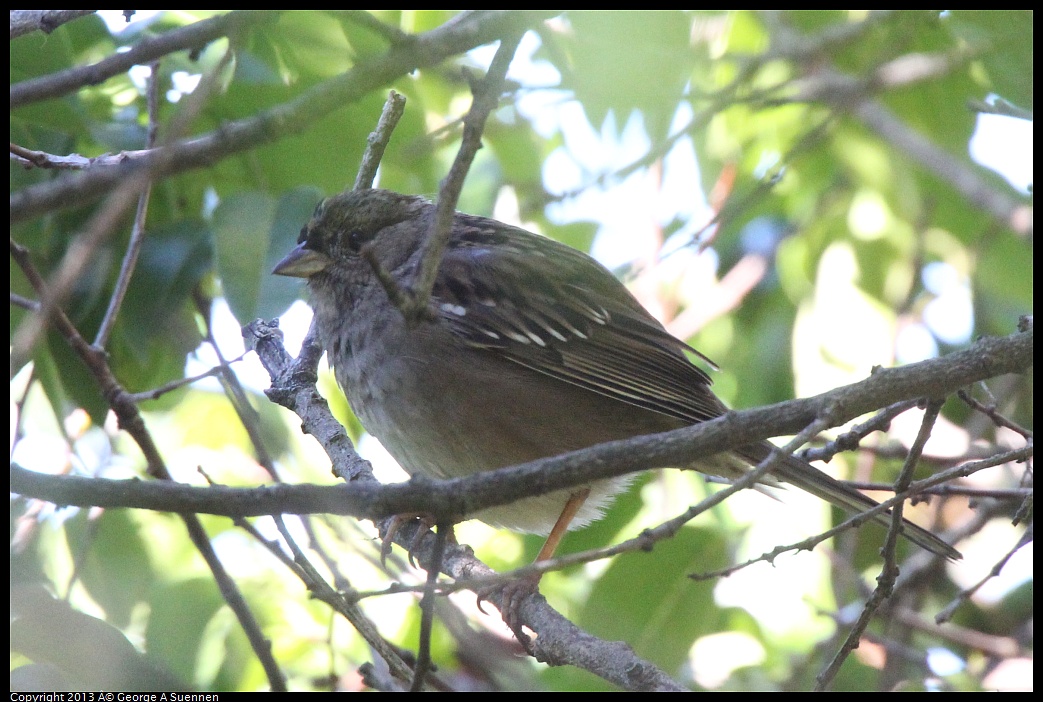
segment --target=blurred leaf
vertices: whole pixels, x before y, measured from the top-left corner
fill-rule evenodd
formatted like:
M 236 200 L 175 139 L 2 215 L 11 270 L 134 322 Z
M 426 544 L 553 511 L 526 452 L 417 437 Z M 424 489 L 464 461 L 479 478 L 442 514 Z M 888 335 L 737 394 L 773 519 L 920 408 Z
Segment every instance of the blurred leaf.
M 260 192 L 238 193 L 222 200 L 214 214 L 214 228 L 218 270 L 223 284 L 223 291 L 234 314 L 239 322 L 244 324 L 255 318 L 259 303 L 262 276 L 269 272 L 263 269 L 267 260 L 276 205 L 272 198 Z
M 120 630 L 101 620 L 73 609 L 66 603 L 55 599 L 41 587 L 21 586 L 12 591 L 11 648 L 48 665 L 48 679 L 63 681 L 70 689 L 185 690 L 185 686 L 164 668 L 139 653 Z
M 578 624 L 603 639 L 628 641 L 642 657 L 647 657 L 668 672 L 675 674 L 687 658 L 692 643 L 700 636 L 717 631 L 723 615 L 714 602 L 713 591 L 716 584 L 712 581 L 693 581 L 686 576 L 693 571 L 706 572 L 725 566 L 729 561 L 726 543 L 715 530 L 685 526 L 674 538 L 657 543 L 651 553 L 634 553 L 615 558 L 610 567 L 596 582 L 578 618 Z
M 271 226 L 270 242 L 262 271 L 259 306 L 255 315 L 264 319 L 270 319 L 283 313 L 287 307 L 302 295 L 302 283 L 300 279 L 271 275 L 271 269 L 296 246 L 299 233 L 309 220 L 315 208 L 324 197 L 317 188 L 304 186 L 292 189 L 282 194 L 276 206 Z
M 569 11 L 568 20 L 573 32 L 561 38 L 570 61 L 569 65 L 558 65 L 564 86 L 572 89 L 583 106 L 591 125 L 600 129 L 611 110 L 615 113 L 617 129 L 621 129 L 633 110 L 640 109 L 645 117 L 645 126 L 654 143 L 664 138 L 695 61 L 689 45 L 690 21 L 682 11 L 665 11 L 639 12 Z
M 144 391 L 183 377 L 186 355 L 197 348 L 202 339 L 197 323 L 193 294 L 204 278 L 209 275 L 213 264 L 212 231 L 202 223 L 182 220 L 172 223 L 169 227 L 149 232 L 143 243 L 137 265 L 109 345 L 114 371 L 130 391 Z
M 93 598 L 105 611 L 107 620 L 118 628 L 129 625 L 132 609 L 145 600 L 154 578 L 148 556 L 148 545 L 141 533 L 139 523 L 130 517 L 130 512 L 123 510 L 108 510 L 99 519 L 89 520 L 87 511 L 83 509 L 75 519 L 66 521 L 66 535 L 71 553 L 75 554 L 80 565 L 80 577 Z
M 204 648 L 203 635 L 207 625 L 215 614 L 224 604 L 213 582 L 206 578 L 195 578 L 156 587 L 152 592 L 151 609 L 146 632 L 146 647 L 151 654 L 162 660 L 180 678 L 192 684 L 198 679 L 199 652 Z
M 44 371 L 44 387 L 56 417 L 62 420 L 73 407 L 83 408 L 89 415 L 93 424 L 103 426 L 110 407 L 97 387 L 96 378 L 90 373 L 77 354 L 72 351 L 65 340 L 56 331 L 50 330 L 46 335 L 46 344 L 39 347 L 35 356 Z
M 1034 30 L 1033 13 L 1029 10 L 998 11 L 987 9 L 983 10 L 952 10 L 950 22 L 955 34 L 970 42 L 973 47 L 986 49 L 981 61 L 985 68 L 990 82 L 989 89 L 1011 103 L 1029 110 L 1033 109 L 1033 66 Z

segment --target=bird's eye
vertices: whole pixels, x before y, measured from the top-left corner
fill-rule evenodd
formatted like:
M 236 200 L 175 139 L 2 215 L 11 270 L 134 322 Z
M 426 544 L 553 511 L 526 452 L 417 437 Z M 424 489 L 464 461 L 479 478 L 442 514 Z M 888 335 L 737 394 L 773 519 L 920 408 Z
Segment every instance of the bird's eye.
M 359 230 L 353 230 L 348 233 L 348 244 L 351 250 L 357 253 L 366 242 L 367 238 L 363 232 Z

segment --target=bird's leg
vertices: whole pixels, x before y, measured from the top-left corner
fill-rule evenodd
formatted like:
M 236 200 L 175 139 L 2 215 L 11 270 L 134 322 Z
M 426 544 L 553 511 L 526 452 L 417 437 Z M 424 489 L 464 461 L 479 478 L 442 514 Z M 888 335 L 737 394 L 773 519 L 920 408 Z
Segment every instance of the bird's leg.
M 520 605 L 528 597 L 537 592 L 541 573 L 516 579 L 496 588 L 478 593 L 479 609 L 483 599 L 495 592 L 499 592 L 501 616 L 506 624 L 521 638 Z M 567 532 L 569 526 L 590 493 L 590 489 L 586 488 L 570 495 L 562 511 L 533 563 L 538 563 L 551 559 L 561 541 Z
M 534 563 L 548 560 L 552 557 L 561 541 L 567 532 L 569 526 L 576 515 L 590 494 L 590 488 L 571 494 L 539 553 L 535 558 Z

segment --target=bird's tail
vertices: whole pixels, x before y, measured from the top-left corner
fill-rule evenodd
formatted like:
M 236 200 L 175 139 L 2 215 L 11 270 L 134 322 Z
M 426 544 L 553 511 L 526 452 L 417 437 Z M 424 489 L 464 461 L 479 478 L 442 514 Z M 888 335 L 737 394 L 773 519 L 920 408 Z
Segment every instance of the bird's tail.
M 858 513 L 877 506 L 877 502 L 851 487 L 839 482 L 796 456 L 785 455 L 771 468 L 771 476 L 777 480 L 797 487 L 850 513 Z M 955 560 L 962 559 L 961 553 L 932 533 L 904 518 L 902 534 L 913 543 L 933 553 Z M 742 447 L 737 452 L 747 461 L 756 464 L 765 459 L 773 447 L 767 442 Z M 872 521 L 888 528 L 891 523 L 890 511 L 874 515 Z

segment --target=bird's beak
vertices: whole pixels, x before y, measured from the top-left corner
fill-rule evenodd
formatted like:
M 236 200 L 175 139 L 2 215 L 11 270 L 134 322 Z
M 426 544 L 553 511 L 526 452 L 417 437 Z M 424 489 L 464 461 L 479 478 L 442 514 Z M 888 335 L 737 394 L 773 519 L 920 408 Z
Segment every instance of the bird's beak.
M 323 271 L 333 262 L 326 254 L 305 248 L 305 242 L 297 245 L 294 249 L 275 266 L 272 273 L 278 275 L 302 278 L 307 278 Z

